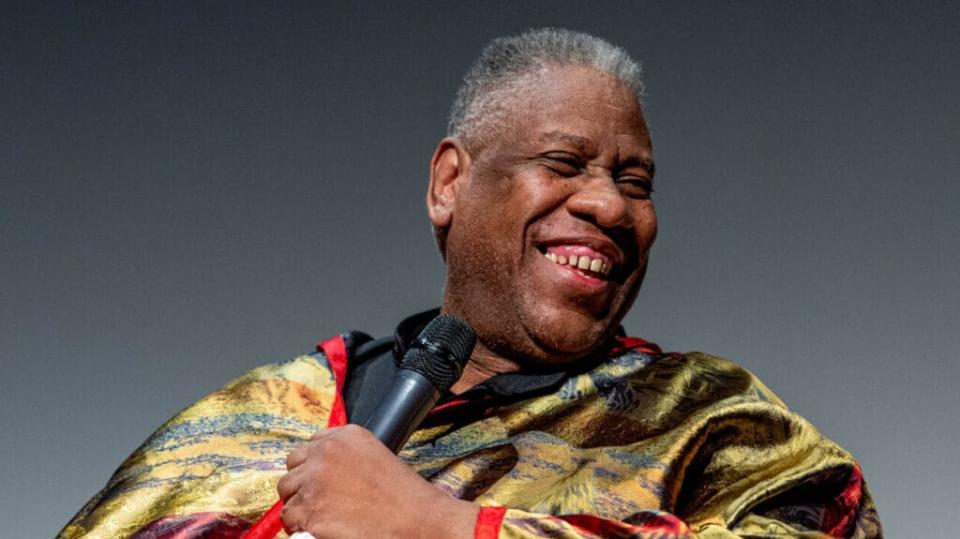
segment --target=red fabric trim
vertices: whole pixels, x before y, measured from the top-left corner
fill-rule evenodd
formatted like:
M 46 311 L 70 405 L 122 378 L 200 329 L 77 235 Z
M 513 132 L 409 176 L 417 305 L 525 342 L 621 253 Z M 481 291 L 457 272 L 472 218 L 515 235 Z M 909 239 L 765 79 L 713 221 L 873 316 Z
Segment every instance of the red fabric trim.
M 843 490 L 835 499 L 833 503 L 825 509 L 821 531 L 833 537 L 844 537 L 848 536 L 850 528 L 856 520 L 858 510 L 861 504 L 863 495 L 863 475 L 859 464 L 854 463 L 846 486 Z
M 432 409 L 428 413 L 429 416 L 440 411 L 471 402 L 463 399 L 457 400 L 452 400 L 437 406 Z
M 662 354 L 662 349 L 656 344 L 637 337 L 617 337 L 617 341 L 621 344 L 613 348 L 609 351 L 611 356 L 620 354 L 628 350 L 634 349 L 643 352 L 651 354 Z
M 555 517 L 560 520 L 565 521 L 579 530 L 594 535 L 602 537 L 624 537 L 632 527 L 624 523 L 612 521 L 591 515 L 583 514 L 574 514 Z
M 500 529 L 504 516 L 508 509 L 507 507 L 495 506 L 485 506 L 480 508 L 478 515 L 474 533 L 474 539 L 496 539 L 499 537 Z
M 204 512 L 184 515 L 165 516 L 153 521 L 141 528 L 130 537 L 130 539 L 187 539 L 201 537 L 215 537 L 219 539 L 233 539 L 240 538 L 248 522 L 232 514 L 219 512 Z
M 653 515 L 642 523 L 634 525 L 586 514 L 579 514 L 563 515 L 555 518 L 562 520 L 587 533 L 601 537 L 633 537 L 639 534 L 645 535 L 656 531 L 657 537 L 670 538 L 690 537 L 690 529 L 682 520 L 675 516 L 665 513 Z
M 317 349 L 325 354 L 335 379 L 336 389 L 334 401 L 327 424 L 327 428 L 343 426 L 347 424 L 347 418 L 345 406 L 342 394 L 347 370 L 347 359 L 346 344 L 342 336 L 338 336 L 318 344 Z
M 284 505 L 282 500 L 279 500 L 263 515 L 255 522 L 247 532 L 243 535 L 241 539 L 274 539 L 279 532 L 283 529 L 283 523 L 281 519 L 281 512 Z
M 327 424 L 327 428 L 343 426 L 348 422 L 342 394 L 347 368 L 347 359 L 346 344 L 342 335 L 317 344 L 317 350 L 324 353 L 334 377 L 336 386 L 333 404 Z M 243 535 L 242 539 L 272 539 L 284 528 L 280 515 L 283 508 L 283 500 L 275 503 L 264 515 L 259 518 L 247 532 Z

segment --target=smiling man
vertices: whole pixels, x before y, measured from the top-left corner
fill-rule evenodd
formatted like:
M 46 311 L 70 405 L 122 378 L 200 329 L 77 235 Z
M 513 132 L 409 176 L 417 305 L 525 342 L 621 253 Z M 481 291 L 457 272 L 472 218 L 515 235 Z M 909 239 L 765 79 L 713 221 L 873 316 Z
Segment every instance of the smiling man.
M 236 537 L 279 496 L 287 502 L 281 517 L 287 530 L 325 537 L 880 537 L 879 523 L 856 461 L 788 408 L 750 373 L 727 361 L 700 353 L 668 354 L 645 340 L 625 337 L 619 324 L 637 297 L 658 227 L 653 202 L 654 163 L 650 135 L 642 113 L 640 69 L 622 50 L 592 36 L 561 30 L 539 30 L 493 41 L 470 70 L 454 104 L 448 136 L 440 142 L 432 160 L 426 207 L 448 270 L 441 311 L 465 318 L 479 338 L 462 376 L 396 457 L 364 429 L 343 422 L 363 423 L 390 382 L 404 351 L 438 311 L 417 314 L 401 322 L 394 337 L 375 340 L 357 331 L 323 342 L 316 354 L 253 371 L 184 411 L 155 433 L 62 532 L 62 537 Z
M 483 105 L 479 98 L 463 107 L 467 119 L 453 118 L 452 137 L 442 140 L 434 158 L 428 201 L 429 214 L 445 245 L 448 276 L 443 310 L 466 317 L 482 336 L 475 359 L 468 364 L 468 376 L 461 387 L 526 364 L 559 366 L 585 357 L 610 341 L 638 292 L 656 233 L 656 218 L 652 201 L 653 165 L 649 133 L 638 101 L 638 69 L 624 62 L 630 82 L 586 65 L 548 65 L 532 67 L 496 93 L 501 115 L 469 110 Z

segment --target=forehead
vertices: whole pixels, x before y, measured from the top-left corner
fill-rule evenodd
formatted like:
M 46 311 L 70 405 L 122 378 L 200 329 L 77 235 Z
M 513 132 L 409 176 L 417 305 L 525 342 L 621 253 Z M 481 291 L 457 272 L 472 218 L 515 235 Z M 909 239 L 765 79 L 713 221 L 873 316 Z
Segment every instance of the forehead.
M 630 153 L 638 153 L 650 157 L 650 135 L 634 91 L 627 84 L 603 72 L 585 66 L 556 66 L 539 73 L 525 85 L 524 95 L 516 104 L 511 131 L 522 137 L 526 143 L 535 145 L 561 143 L 568 144 L 583 152 L 597 152 L 614 147 Z

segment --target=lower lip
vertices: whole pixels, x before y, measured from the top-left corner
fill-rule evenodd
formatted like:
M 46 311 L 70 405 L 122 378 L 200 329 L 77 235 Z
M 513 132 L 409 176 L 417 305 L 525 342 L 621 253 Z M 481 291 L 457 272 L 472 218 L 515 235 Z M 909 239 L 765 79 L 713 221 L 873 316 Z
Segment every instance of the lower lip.
M 606 288 L 608 281 L 600 278 L 585 274 L 580 269 L 570 265 L 561 265 L 544 258 L 544 262 L 555 267 L 565 279 L 568 283 L 585 290 L 589 292 L 596 292 Z

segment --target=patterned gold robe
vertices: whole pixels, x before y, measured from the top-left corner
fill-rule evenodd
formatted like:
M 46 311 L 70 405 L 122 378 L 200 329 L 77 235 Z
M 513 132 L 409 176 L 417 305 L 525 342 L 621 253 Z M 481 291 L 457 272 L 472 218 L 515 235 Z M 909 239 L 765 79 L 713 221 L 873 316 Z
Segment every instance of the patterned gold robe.
M 677 538 L 792 537 L 881 537 L 879 521 L 856 460 L 787 407 L 752 374 L 726 360 L 700 353 L 666 354 L 641 339 L 623 338 L 605 361 L 586 372 L 568 375 L 553 391 L 517 401 L 488 406 L 452 401 L 436 408 L 400 453 L 400 458 L 438 488 L 482 506 L 475 531 L 476 538 L 593 537 Z M 315 354 L 255 369 L 193 405 L 164 424 L 121 465 L 102 491 L 86 504 L 60 534 L 59 538 L 137 538 L 238 537 L 276 501 L 276 482 L 285 472 L 285 455 L 320 429 L 346 421 L 341 392 L 350 351 L 343 336 L 324 342 Z

